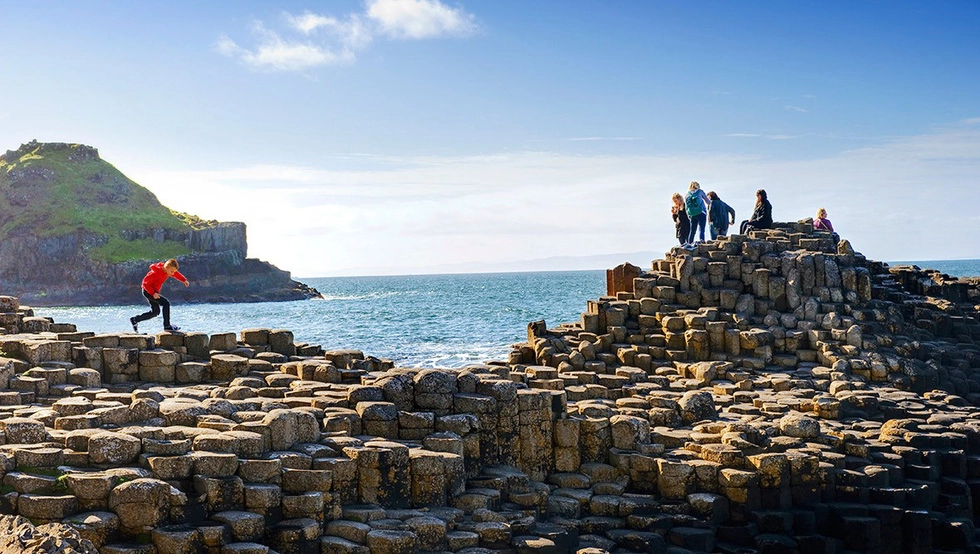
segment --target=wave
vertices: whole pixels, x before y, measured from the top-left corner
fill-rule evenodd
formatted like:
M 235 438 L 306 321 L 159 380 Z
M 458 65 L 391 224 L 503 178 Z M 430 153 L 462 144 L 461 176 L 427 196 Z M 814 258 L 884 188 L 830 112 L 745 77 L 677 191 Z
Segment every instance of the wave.
M 391 297 L 406 296 L 410 296 L 412 291 L 378 291 L 364 294 L 321 294 L 323 301 L 353 301 L 376 300 Z

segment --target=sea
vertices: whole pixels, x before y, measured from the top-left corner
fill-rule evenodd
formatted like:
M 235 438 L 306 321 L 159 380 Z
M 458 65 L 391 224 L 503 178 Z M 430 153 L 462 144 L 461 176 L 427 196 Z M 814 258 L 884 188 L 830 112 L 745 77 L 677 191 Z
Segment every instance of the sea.
M 589 300 L 605 295 L 605 270 L 311 278 L 297 279 L 321 291 L 323 299 L 288 302 L 215 304 L 173 304 L 171 320 L 183 330 L 210 334 L 239 331 L 250 328 L 291 329 L 297 342 L 321 345 L 325 350 L 354 349 L 363 351 L 365 355 L 391 359 L 400 367 L 459 367 L 491 360 L 506 360 L 513 344 L 525 341 L 528 322 L 545 320 L 549 328 L 561 323 L 578 321 Z M 81 332 L 112 333 L 130 331 L 128 317 L 147 310 L 145 303 L 126 306 L 53 307 L 35 308 L 36 315 L 54 318 L 55 322 L 74 323 Z M 980 276 L 980 260 L 894 261 L 890 265 L 909 264 L 935 269 L 954 276 Z M 154 333 L 163 325 L 160 318 L 141 323 L 140 331 Z

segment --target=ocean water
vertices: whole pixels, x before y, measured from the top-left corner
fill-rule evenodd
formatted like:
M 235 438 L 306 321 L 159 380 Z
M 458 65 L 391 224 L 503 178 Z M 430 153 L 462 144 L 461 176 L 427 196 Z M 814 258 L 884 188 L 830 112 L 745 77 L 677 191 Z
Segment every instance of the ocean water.
M 367 355 L 391 359 L 403 367 L 456 367 L 493 360 L 506 360 L 512 344 L 526 340 L 527 322 L 543 319 L 551 326 L 580 319 L 588 301 L 605 294 L 605 271 L 584 271 L 359 277 L 298 279 L 320 291 L 324 299 L 290 302 L 226 304 L 172 304 L 171 320 L 183 330 L 209 333 L 236 332 L 249 328 L 291 329 L 297 341 L 320 345 L 326 349 L 360 349 Z M 79 331 L 120 332 L 129 330 L 128 317 L 147 310 L 145 302 L 128 306 L 35 308 L 35 314 L 78 325 Z M 141 323 L 140 331 L 154 333 L 162 328 L 162 317 Z
M 952 276 L 963 277 L 980 276 L 980 259 L 966 259 L 962 260 L 944 260 L 922 261 L 907 261 L 889 262 L 891 266 L 902 265 L 915 265 L 923 269 L 934 269 Z
M 579 320 L 587 302 L 605 294 L 605 271 L 585 271 L 324 278 L 299 279 L 321 291 L 325 299 L 282 303 L 219 304 L 175 304 L 172 309 L 172 322 L 187 331 L 236 333 L 249 327 L 291 329 L 297 341 L 320 345 L 326 349 L 360 349 L 367 355 L 393 359 L 400 366 L 427 367 L 457 367 L 489 360 L 505 360 L 512 344 L 525 340 L 527 322 L 543 319 L 551 326 Z M 147 310 L 145 303 L 128 306 L 56 308 L 35 308 L 36 314 L 75 324 L 80 330 L 100 333 L 128 331 L 128 317 Z M 889 262 L 893 265 L 912 264 L 957 276 L 980 276 L 980 260 Z M 143 323 L 140 331 L 155 332 L 163 326 L 161 317 Z

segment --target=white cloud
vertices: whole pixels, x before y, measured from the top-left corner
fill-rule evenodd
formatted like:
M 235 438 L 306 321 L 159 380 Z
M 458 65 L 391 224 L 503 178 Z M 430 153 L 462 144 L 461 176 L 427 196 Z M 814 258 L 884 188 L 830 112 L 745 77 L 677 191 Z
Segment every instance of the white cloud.
M 305 34 L 309 34 L 317 29 L 321 27 L 335 27 L 341 23 L 334 18 L 311 13 L 312 12 L 306 12 L 298 17 L 287 13 L 285 17 L 288 23 L 294 28 Z
M 378 23 L 385 34 L 394 38 L 422 39 L 444 36 L 466 36 L 476 31 L 475 17 L 460 8 L 449 8 L 437 0 L 371 0 L 368 6 L 367 15 Z
M 221 36 L 216 45 L 217 52 L 227 56 L 238 58 L 248 66 L 262 71 L 304 71 L 317 66 L 350 63 L 355 59 L 352 45 L 359 45 L 356 32 L 350 27 L 339 23 L 333 27 L 336 32 L 341 33 L 339 40 L 318 42 L 306 37 L 299 39 L 285 39 L 278 33 L 266 28 L 260 21 L 253 24 L 253 32 L 257 39 L 257 44 L 251 49 L 240 46 L 227 36 Z
M 436 157 L 335 157 L 321 168 L 267 165 L 211 171 L 133 173 L 134 179 L 153 190 L 167 206 L 209 218 L 247 222 L 251 256 L 267 260 L 300 276 L 320 276 L 352 268 L 387 266 L 402 271 L 460 262 L 502 262 L 568 255 L 575 256 L 620 252 L 665 251 L 674 244 L 668 197 L 696 179 L 708 190 L 714 190 L 736 210 L 739 221 L 750 214 L 756 188 L 767 189 L 778 221 L 793 221 L 812 216 L 817 207 L 826 207 L 836 228 L 868 257 L 878 260 L 980 258 L 980 245 L 964 226 L 980 209 L 980 197 L 974 194 L 980 172 L 980 121 L 958 124 L 823 158 L 787 161 L 725 154 L 632 155 L 568 155 L 544 152 L 527 152 L 482 156 Z
M 721 136 L 733 138 L 761 138 L 771 140 L 786 140 L 799 138 L 793 135 L 777 134 L 742 133 L 730 133 Z
M 284 24 L 278 29 L 270 29 L 261 21 L 254 23 L 252 30 L 252 46 L 244 46 L 225 35 L 219 37 L 214 48 L 223 55 L 241 60 L 247 66 L 264 71 L 305 71 L 316 67 L 353 63 L 359 53 L 380 36 L 395 39 L 427 39 L 447 36 L 464 37 L 476 31 L 475 17 L 461 9 L 447 7 L 438 0 L 370 0 L 364 13 L 353 13 L 341 18 L 306 11 L 299 15 L 284 13 L 282 17 Z
M 571 141 L 640 141 L 645 139 L 641 137 L 606 137 L 597 136 L 593 137 L 576 137 L 565 139 Z

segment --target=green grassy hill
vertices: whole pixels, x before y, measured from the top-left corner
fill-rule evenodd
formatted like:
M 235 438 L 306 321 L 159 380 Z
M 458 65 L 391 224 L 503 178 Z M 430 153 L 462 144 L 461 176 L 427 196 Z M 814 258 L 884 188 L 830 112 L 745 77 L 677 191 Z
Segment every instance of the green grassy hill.
M 165 258 L 191 253 L 183 241 L 159 239 L 160 233 L 206 227 L 215 222 L 206 222 L 197 217 L 175 212 L 162 205 L 153 193 L 129 179 L 113 166 L 100 158 L 95 148 L 79 144 L 43 143 L 33 141 L 0 156 L 0 242 L 9 236 L 29 234 L 42 238 L 79 233 L 104 237 L 86 251 L 91 258 L 113 263 L 135 259 Z M 146 234 L 157 229 L 156 241 Z

